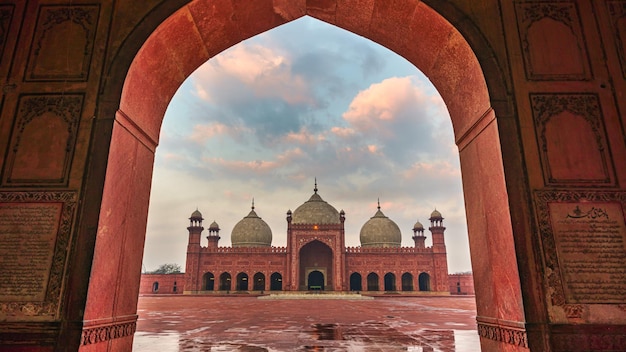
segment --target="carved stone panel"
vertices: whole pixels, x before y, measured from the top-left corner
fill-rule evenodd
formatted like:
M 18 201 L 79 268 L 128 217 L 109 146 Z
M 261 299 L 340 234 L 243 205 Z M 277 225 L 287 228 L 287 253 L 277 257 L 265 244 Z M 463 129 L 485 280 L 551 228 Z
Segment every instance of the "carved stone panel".
M 610 23 L 613 33 L 614 42 L 618 53 L 623 77 L 626 79 L 626 1 L 622 0 L 611 0 L 606 2 L 610 18 Z
M 575 185 L 593 185 L 608 186 L 614 184 L 614 169 L 598 97 L 594 94 L 531 94 L 530 96 L 539 153 L 546 185 L 570 186 Z
M 13 16 L 14 6 L 10 5 L 0 5 L 0 61 L 3 56 L 4 48 L 6 43 L 10 28 L 11 21 Z
M 516 13 L 521 44 L 527 78 L 531 80 L 591 80 L 591 75 L 586 45 L 576 4 L 570 1 L 564 2 L 529 1 L 516 3 Z
M 0 267 L 0 290 L 3 294 L 0 298 L 0 320 L 17 321 L 37 316 L 55 319 L 60 308 L 64 273 L 70 246 L 72 225 L 78 196 L 73 192 L 0 192 Z
M 612 192 L 586 192 L 542 191 L 535 194 L 540 230 L 540 237 L 545 265 L 545 274 L 552 305 L 561 306 L 568 318 L 582 318 L 586 305 L 599 304 L 621 304 L 626 303 L 626 225 L 624 219 L 624 209 L 626 205 L 626 193 Z
M 18 108 L 12 132 L 2 181 L 4 186 L 29 185 L 36 185 L 41 184 L 61 186 L 67 184 L 71 162 L 74 152 L 76 139 L 83 101 L 83 95 L 33 95 L 20 97 Z
M 54 5 L 45 5 L 40 7 L 27 67 L 25 81 L 53 81 L 57 80 L 86 81 L 88 77 L 99 13 L 99 5 L 58 6 Z

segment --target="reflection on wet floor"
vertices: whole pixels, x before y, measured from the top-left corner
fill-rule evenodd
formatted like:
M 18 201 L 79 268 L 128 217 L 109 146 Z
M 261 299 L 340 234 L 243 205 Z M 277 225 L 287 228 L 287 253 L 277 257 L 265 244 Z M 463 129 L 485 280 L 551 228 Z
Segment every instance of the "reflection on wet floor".
M 221 298 L 220 302 L 194 297 L 186 297 L 193 302 L 186 302 L 185 298 L 141 297 L 139 307 L 139 319 L 133 350 L 141 352 L 148 351 L 170 352 L 177 351 L 231 351 L 252 352 L 313 351 L 336 352 L 343 351 L 366 352 L 391 352 L 402 351 L 425 352 L 467 352 L 480 350 L 479 341 L 474 322 L 475 316 L 473 300 L 468 304 L 445 297 L 443 303 L 435 298 L 405 298 L 377 300 L 359 304 L 332 301 L 314 304 L 315 310 L 310 310 L 310 302 L 276 302 L 259 305 L 246 298 Z

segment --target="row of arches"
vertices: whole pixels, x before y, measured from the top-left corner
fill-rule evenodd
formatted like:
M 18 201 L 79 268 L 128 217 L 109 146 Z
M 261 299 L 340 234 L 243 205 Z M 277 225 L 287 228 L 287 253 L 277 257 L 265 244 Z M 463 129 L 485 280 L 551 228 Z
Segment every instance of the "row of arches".
M 244 272 L 238 273 L 235 279 L 233 288 L 233 280 L 230 273 L 224 271 L 217 279 L 212 272 L 208 272 L 203 275 L 202 284 L 202 290 L 207 291 L 228 291 L 232 290 L 239 291 L 261 291 L 266 290 L 266 279 L 265 274 L 258 272 L 253 275 L 251 281 L 248 274 Z M 398 287 L 395 273 L 388 273 L 384 274 L 382 291 L 415 291 L 414 278 L 413 274 L 406 272 L 402 274 L 399 287 Z M 365 285 L 367 291 L 381 291 L 380 278 L 377 273 L 372 272 L 367 275 Z M 361 274 L 355 272 L 350 275 L 350 291 L 364 291 L 363 278 Z M 419 291 L 431 291 L 430 275 L 427 273 L 418 274 L 417 287 Z M 278 291 L 282 290 L 282 275 L 277 272 L 270 274 L 269 291 Z
M 232 290 L 239 291 L 246 291 L 250 290 L 257 291 L 261 291 L 266 290 L 266 279 L 265 274 L 258 272 L 253 275 L 251 281 L 248 274 L 244 272 L 237 274 L 233 286 L 233 282 L 231 274 L 227 272 L 223 272 L 219 277 L 216 284 L 216 277 L 212 272 L 208 272 L 203 275 L 202 284 L 202 290 L 209 291 L 219 290 L 222 291 L 228 291 Z M 272 291 L 278 291 L 282 290 L 282 274 L 275 272 L 270 275 L 269 290 Z
M 387 272 L 383 278 L 383 291 L 399 291 L 395 273 Z M 377 273 L 371 272 L 366 276 L 366 287 L 367 291 L 381 291 L 380 282 L 380 278 Z M 413 274 L 406 272 L 401 275 L 400 288 L 401 291 L 415 291 Z M 350 275 L 350 291 L 363 291 L 363 279 L 361 274 L 355 272 Z M 430 276 L 428 273 L 421 273 L 418 277 L 418 291 L 431 291 Z

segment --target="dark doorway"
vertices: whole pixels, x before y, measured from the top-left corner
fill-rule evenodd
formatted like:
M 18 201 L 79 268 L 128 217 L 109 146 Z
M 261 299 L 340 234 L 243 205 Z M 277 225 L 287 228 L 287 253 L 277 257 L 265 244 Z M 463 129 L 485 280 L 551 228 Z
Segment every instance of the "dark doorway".
M 270 290 L 273 291 L 281 291 L 282 289 L 282 274 L 276 272 L 270 275 Z
M 419 290 L 422 291 L 429 291 L 431 290 L 430 283 L 430 275 L 426 273 L 421 273 L 418 278 L 419 284 Z
M 220 275 L 220 282 L 219 289 L 223 291 L 226 291 L 231 289 L 231 276 L 230 274 L 225 272 Z
M 152 292 L 154 292 L 154 293 L 158 292 L 159 287 L 159 283 L 158 282 L 154 282 L 152 288 Z
M 324 290 L 324 274 L 321 272 L 317 270 L 310 272 L 308 276 L 307 281 L 308 290 Z
M 300 256 L 298 272 L 299 272 L 298 287 L 299 290 L 309 290 L 311 286 L 308 281 L 310 271 L 320 271 L 328 284 L 326 289 L 333 290 L 334 288 L 332 284 L 334 279 L 333 268 L 333 250 L 326 244 L 317 240 L 313 240 L 302 247 L 299 252 Z
M 358 273 L 352 273 L 350 277 L 350 290 L 353 291 L 362 291 L 362 276 Z
M 253 278 L 253 290 L 257 291 L 261 291 L 265 289 L 265 275 L 262 273 L 259 272 L 255 274 Z
M 210 272 L 208 272 L 203 275 L 203 289 L 207 291 L 211 291 L 214 290 L 215 282 L 214 274 Z
M 396 282 L 395 275 L 392 273 L 386 273 L 384 277 L 384 290 L 387 291 L 396 291 Z
M 404 273 L 402 276 L 401 281 L 402 279 L 402 291 L 413 291 L 413 275 L 409 273 Z
M 375 273 L 370 273 L 367 277 L 367 287 L 368 291 L 379 291 L 379 278 L 377 274 Z
M 237 290 L 240 291 L 247 291 L 248 289 L 248 275 L 245 273 L 239 273 L 237 276 Z

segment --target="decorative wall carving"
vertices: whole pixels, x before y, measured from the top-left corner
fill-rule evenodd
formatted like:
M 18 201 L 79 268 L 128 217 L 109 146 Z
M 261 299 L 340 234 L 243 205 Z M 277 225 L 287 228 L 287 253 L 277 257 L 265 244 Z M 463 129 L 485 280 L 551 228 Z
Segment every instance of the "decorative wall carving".
M 528 348 L 528 343 L 527 334 L 524 329 L 509 327 L 481 322 L 477 322 L 477 327 L 479 336 L 500 342 L 522 347 Z
M 14 10 L 14 6 L 10 5 L 0 5 L 0 61 L 3 57 L 4 49 L 7 39 Z
M 587 80 L 591 79 L 590 69 L 586 46 L 576 4 L 572 1 L 562 2 L 529 1 L 516 3 L 516 12 L 522 52 L 524 59 L 526 73 L 528 80 Z M 564 55 L 568 56 L 568 60 L 562 60 Z
M 40 7 L 27 67 L 25 81 L 53 81 L 58 80 L 87 81 L 100 9 L 98 5 L 85 5 L 67 6 L 45 5 Z
M 626 79 L 626 1 L 622 0 L 610 0 L 606 2 L 610 18 L 610 23 L 613 34 L 614 41 L 619 57 L 622 72 L 622 76 Z
M 568 318 L 581 318 L 585 308 L 584 304 L 614 304 L 617 309 L 626 302 L 626 297 L 623 293 L 626 289 L 626 269 L 623 264 L 623 259 L 626 255 L 626 228 L 623 209 L 626 208 L 626 192 L 608 192 L 536 191 L 535 200 L 538 211 L 540 238 L 545 264 L 545 274 L 552 305 L 562 306 Z
M 11 226 L 11 231 L 4 231 L 4 241 L 12 232 L 31 231 L 23 235 L 36 237 L 38 229 L 32 224 L 36 219 L 24 219 L 24 224 L 19 226 L 19 214 L 9 208 L 25 206 L 53 206 L 57 204 L 61 207 L 57 220 L 56 235 L 52 241 L 52 248 L 53 252 L 47 277 L 47 282 L 43 283 L 45 287 L 44 293 L 40 299 L 29 299 L 29 296 L 19 297 L 3 295 L 6 300 L 0 301 L 0 311 L 9 321 L 27 319 L 32 316 L 40 316 L 52 318 L 57 318 L 60 307 L 62 295 L 62 286 L 65 267 L 70 248 L 72 224 L 77 202 L 77 194 L 73 192 L 0 192 L 0 222 L 4 227 Z M 8 270 L 5 262 L 12 256 L 23 257 L 24 253 L 17 253 L 13 247 L 20 244 L 12 241 L 2 245 L 6 252 L 2 254 L 2 264 Z M 25 265 L 21 268 L 13 264 L 10 270 L 26 272 L 32 269 L 29 265 Z M 5 280 L 2 276 L 8 274 L 6 270 L 0 273 L 0 279 Z
M 531 94 L 530 97 L 534 120 L 536 136 L 544 175 L 544 179 L 547 185 L 569 186 L 576 185 L 614 185 L 613 166 L 598 96 L 594 94 Z
M 67 183 L 77 135 L 82 108 L 83 95 L 33 95 L 20 97 L 18 108 L 8 150 L 7 160 L 3 174 L 3 185 L 8 186 L 42 184 L 63 186 Z
M 82 334 L 82 346 L 103 342 L 132 335 L 136 332 L 136 321 L 131 321 L 133 322 L 112 323 L 108 325 L 103 325 L 95 327 L 84 328 Z

